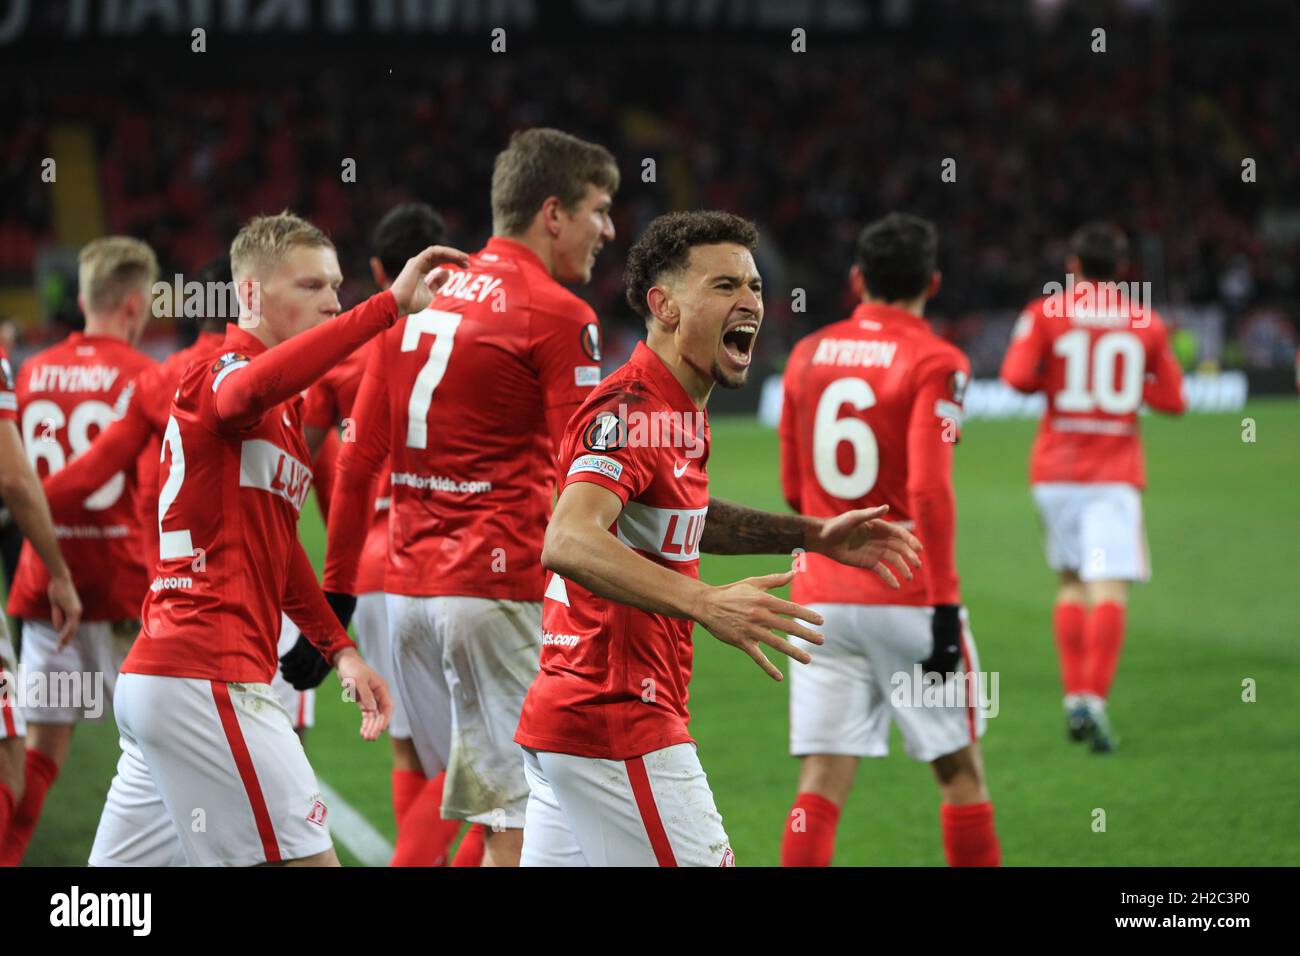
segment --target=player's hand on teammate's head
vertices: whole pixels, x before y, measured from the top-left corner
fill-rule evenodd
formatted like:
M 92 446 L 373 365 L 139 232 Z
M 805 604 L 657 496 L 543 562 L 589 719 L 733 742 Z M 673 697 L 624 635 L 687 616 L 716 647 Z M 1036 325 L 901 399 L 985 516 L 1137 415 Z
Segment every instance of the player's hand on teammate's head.
M 321 684 L 332 668 L 330 664 L 304 634 L 300 634 L 293 647 L 280 658 L 280 670 L 286 681 L 296 690 L 302 692 L 316 688 Z
M 403 315 L 421 311 L 429 305 L 436 291 L 449 274 L 447 270 L 436 268 L 443 265 L 468 266 L 469 258 L 466 253 L 453 247 L 437 245 L 428 247 L 408 261 L 389 287 L 396 300 L 399 314 Z
M 69 642 L 80 624 L 82 615 L 82 604 L 70 576 L 51 578 L 47 593 L 51 608 L 51 621 L 58 632 L 58 645 L 61 649 Z
M 373 741 L 387 728 L 392 712 L 392 701 L 390 691 L 381 676 L 369 667 L 354 648 L 348 648 L 337 654 L 335 664 L 344 687 L 350 689 L 362 713 L 361 738 Z
M 702 594 L 694 619 L 718 639 L 745 652 L 774 680 L 783 680 L 783 674 L 763 653 L 759 645 L 765 644 L 804 664 L 810 663 L 812 657 L 772 631 L 778 631 L 819 645 L 824 643 L 824 637 L 798 623 L 803 621 L 816 625 L 823 623 L 823 617 L 810 609 L 770 594 L 770 590 L 786 585 L 792 580 L 795 572 L 791 571 L 748 578 L 727 585 L 707 588 Z
M 822 521 L 810 528 L 807 537 L 807 549 L 827 556 L 844 564 L 871 569 L 892 588 L 899 588 L 898 580 L 890 569 L 891 564 L 907 581 L 913 578 L 912 568 L 922 566 L 917 552 L 924 550 L 921 542 L 902 526 L 883 520 L 882 516 L 888 511 L 888 505 L 850 511 Z

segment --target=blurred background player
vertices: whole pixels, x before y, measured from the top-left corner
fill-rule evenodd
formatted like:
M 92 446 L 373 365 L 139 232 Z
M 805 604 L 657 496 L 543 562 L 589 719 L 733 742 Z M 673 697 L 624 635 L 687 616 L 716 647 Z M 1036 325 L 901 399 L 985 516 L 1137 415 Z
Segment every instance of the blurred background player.
M 601 247 L 615 237 L 609 210 L 620 180 L 617 164 L 605 148 L 544 127 L 516 134 L 495 160 L 492 182 L 493 236 L 463 272 L 454 273 L 425 314 L 409 316 L 373 348 L 356 405 L 357 441 L 342 448 L 330 527 L 325 591 L 357 594 L 356 570 L 377 477 L 388 454 L 392 466 L 390 538 L 386 584 L 392 650 L 419 760 L 429 780 L 417 803 L 431 807 L 439 791 L 443 817 L 486 825 L 483 865 L 518 865 L 528 791 L 521 752 L 512 739 L 525 694 L 537 670 L 541 636 L 542 543 L 555 485 L 555 459 L 568 419 L 600 380 L 598 323 L 593 309 L 560 283 L 586 283 Z M 399 831 L 395 865 L 407 859 L 404 844 L 429 828 Z
M 1030 480 L 1043 527 L 1048 565 L 1060 575 L 1054 621 L 1070 740 L 1089 741 L 1094 752 L 1109 752 L 1117 743 L 1105 708 L 1124 637 L 1128 582 L 1149 580 L 1150 571 L 1141 500 L 1146 470 L 1138 429 L 1138 411 L 1144 402 L 1159 411 L 1180 415 L 1185 409 L 1181 371 L 1169 345 L 1166 325 L 1147 300 L 1146 285 L 1114 282 L 1128 273 L 1127 240 L 1113 225 L 1092 222 L 1073 235 L 1066 264 L 1067 280 L 1060 292 L 1032 301 L 1019 316 L 1000 376 L 1019 392 L 1044 392 L 1048 401 L 1030 457 Z
M 50 511 L 41 492 L 39 480 L 27 458 L 17 426 L 17 403 L 12 372 L 4 345 L 0 345 L 0 493 L 12 518 L 50 574 L 47 593 L 52 621 L 60 641 L 76 632 L 83 611 L 70 571 L 61 552 Z M 16 661 L 4 617 L 0 615 L 0 851 L 9 849 L 9 825 L 25 794 L 25 727 Z M 15 860 L 0 865 L 17 865 Z
M 934 224 L 912 215 L 891 214 L 862 230 L 849 282 L 860 303 L 849 318 L 829 325 L 797 343 L 786 368 L 780 432 L 782 486 L 787 503 L 799 514 L 828 517 L 846 509 L 889 505 L 891 517 L 910 527 L 925 547 L 925 567 L 897 590 L 884 588 L 877 577 L 811 553 L 792 585 L 792 599 L 823 615 L 825 643 L 808 667 L 792 669 L 790 691 L 790 752 L 801 760 L 798 790 L 782 839 L 783 866 L 829 866 L 837 824 L 861 758 L 887 756 L 891 720 L 898 724 L 909 756 L 931 765 L 941 793 L 940 823 L 943 845 L 950 866 L 997 866 L 1001 857 L 977 739 L 985 730 L 976 681 L 980 666 L 960 596 L 955 551 L 956 515 L 951 470 L 970 370 L 965 355 L 933 333 L 924 318 L 925 303 L 939 291 Z M 900 676 L 914 686 L 917 665 L 943 682 L 957 682 L 956 706 L 923 706 L 922 688 L 915 686 L 900 707 L 893 694 Z
M 25 714 L 28 726 L 25 794 L 15 814 L 0 857 L 0 864 L 15 865 L 22 859 L 49 790 L 66 757 L 76 722 L 84 717 L 94 702 L 85 695 L 103 690 L 98 702 L 106 708 L 113 698 L 119 668 L 139 628 L 140 604 L 146 591 L 145 544 L 137 508 L 137 461 L 133 459 L 88 496 L 52 509 L 65 557 L 85 608 L 76 633 L 62 636 L 51 618 L 48 571 L 31 545 L 24 544 L 9 601 L 8 613 L 24 621 L 21 660 L 25 682 L 40 674 L 47 690 L 66 685 L 56 674 L 82 674 L 83 701 L 28 700 Z M 113 236 L 91 241 L 78 254 L 78 304 L 85 317 L 85 328 L 26 360 L 17 379 L 18 414 L 27 455 L 38 476 L 58 473 L 69 459 L 87 450 L 97 432 L 111 423 L 116 405 L 138 375 L 157 364 L 135 347 L 151 315 L 158 263 L 149 245 L 129 237 Z
M 402 851 L 398 865 L 436 866 L 446 862 L 446 848 L 462 826 L 462 820 L 442 821 L 440 791 L 428 793 L 409 821 L 412 827 L 423 832 L 401 840 L 408 816 L 426 784 L 395 677 L 389 641 L 384 585 L 388 546 L 389 472 L 386 459 L 378 473 L 372 517 L 361 550 L 356 585 L 358 594 L 353 626 L 363 657 L 386 679 L 393 702 L 393 716 L 388 728 L 393 754 L 391 786 L 393 812 Z M 342 428 L 344 442 L 355 442 L 357 425 L 352 410 L 373 342 L 337 365 L 309 390 L 304 409 L 304 433 L 313 458 L 317 499 L 327 526 Z M 426 203 L 407 203 L 393 208 L 381 219 L 372 236 L 369 264 L 374 284 L 381 290 L 387 289 L 406 261 L 428 246 L 446 243 L 448 231 L 443 218 Z M 279 672 L 273 684 L 292 715 L 295 700 L 287 694 L 309 699 L 315 690 L 294 690 Z M 320 667 L 303 684 L 321 681 L 330 668 L 308 643 L 297 652 L 312 654 Z M 297 629 L 287 619 L 280 649 L 282 654 L 290 652 Z M 309 716 L 312 707 L 308 702 L 300 707 Z M 476 841 L 481 857 L 482 835 Z
M 391 288 L 341 315 L 337 292 L 342 279 L 333 245 L 319 229 L 288 212 L 252 219 L 236 236 L 229 255 L 240 304 L 239 324 L 228 326 L 220 355 L 196 361 L 183 372 L 165 431 L 165 479 L 159 496 L 160 560 L 144 606 L 142 633 L 124 663 L 115 708 L 122 750 L 90 856 L 92 865 L 255 865 L 263 863 L 337 865 L 319 787 L 289 718 L 271 688 L 282 612 L 287 613 L 335 666 L 362 711 L 361 737 L 376 740 L 392 712 L 384 682 L 360 657 L 320 592 L 313 568 L 297 537 L 298 518 L 312 480 L 301 425 L 302 391 L 345 357 L 431 297 L 424 276 L 438 261 L 466 262 L 462 253 L 433 246 L 409 262 Z M 205 827 L 193 827 L 195 809 L 202 808 Z
M 157 562 L 159 533 L 157 509 L 159 456 L 173 397 L 185 369 L 196 360 L 216 355 L 224 338 L 225 315 L 199 316 L 195 341 L 160 363 L 148 367 L 126 388 L 114 413 L 116 417 L 94 437 L 88 449 L 72 458 L 65 467 L 44 479 L 43 489 L 55 512 L 75 505 L 118 473 L 139 466 L 140 527 L 146 546 L 146 566 L 150 568 Z M 218 286 L 232 290 L 229 255 L 224 252 L 205 265 L 197 277 L 206 290 Z M 215 301 L 205 294 L 205 302 Z
M 566 478 L 546 534 L 542 563 L 548 571 L 540 671 L 528 693 L 514 739 L 524 748 L 529 794 L 523 860 L 529 866 L 735 866 L 735 858 L 688 728 L 687 698 L 693 660 L 692 629 L 697 622 L 724 643 L 740 648 L 776 681 L 783 675 L 761 652 L 763 643 L 806 664 L 810 656 L 772 631 L 822 640 L 799 621 L 821 624 L 818 614 L 765 592 L 788 583 L 794 572 L 763 575 L 716 587 L 699 581 L 699 554 L 788 554 L 802 547 L 870 568 L 897 587 L 886 561 L 909 579 L 915 538 L 899 527 L 877 519 L 886 509 L 851 512 L 830 520 L 762 512 L 709 497 L 707 403 L 715 384 L 734 390 L 744 386 L 763 316 L 762 283 L 751 253 L 759 240 L 754 224 L 728 213 L 702 211 L 658 216 L 632 246 L 627 265 L 627 301 L 646 322 L 647 337 L 575 414 L 566 430 L 559 461 Z

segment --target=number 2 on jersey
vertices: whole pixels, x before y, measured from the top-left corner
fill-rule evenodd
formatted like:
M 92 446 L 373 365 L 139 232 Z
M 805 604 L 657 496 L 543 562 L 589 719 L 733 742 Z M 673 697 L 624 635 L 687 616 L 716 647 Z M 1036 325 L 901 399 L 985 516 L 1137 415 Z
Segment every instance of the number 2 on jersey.
M 423 334 L 432 334 L 434 338 L 429 354 L 413 385 L 408 404 L 407 448 L 427 449 L 428 414 L 434 392 L 444 376 L 454 342 L 454 336 L 462 318 L 460 314 L 436 310 L 426 310 L 407 317 L 400 348 L 402 352 L 415 351 Z
M 875 485 L 879 471 L 879 452 L 876 438 L 868 423 L 851 416 L 839 417 L 840 406 L 847 404 L 859 412 L 876 405 L 877 399 L 869 383 L 860 378 L 847 377 L 835 380 L 826 387 L 818 403 L 813 426 L 813 456 L 814 473 L 819 483 L 828 494 L 843 500 L 854 500 L 864 497 Z M 854 463 L 851 471 L 845 472 L 839 467 L 838 452 L 841 442 L 848 442 L 853 450 Z
M 189 558 L 194 552 L 190 531 L 186 529 L 163 531 L 163 520 L 168 510 L 179 494 L 185 475 L 185 459 L 179 426 L 174 416 L 170 416 L 165 430 L 160 463 L 170 450 L 172 460 L 167 479 L 159 491 L 158 509 L 160 559 Z

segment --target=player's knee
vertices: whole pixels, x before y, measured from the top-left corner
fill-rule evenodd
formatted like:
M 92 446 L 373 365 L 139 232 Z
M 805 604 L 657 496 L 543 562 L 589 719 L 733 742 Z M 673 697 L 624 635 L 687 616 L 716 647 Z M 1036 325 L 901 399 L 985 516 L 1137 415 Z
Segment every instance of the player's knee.
M 25 753 L 24 738 L 9 738 L 0 743 L 0 782 L 8 788 L 12 795 L 15 804 L 22 799 L 25 788 L 25 776 L 24 771 Z
M 1091 606 L 1101 603 L 1117 603 L 1122 605 L 1126 603 L 1128 582 L 1120 580 L 1105 580 L 1089 582 L 1087 586 L 1088 601 Z
M 482 863 L 482 867 L 519 867 L 523 844 L 523 829 L 509 828 L 497 830 L 487 826 L 484 830 L 484 853 Z
M 852 786 L 858 761 L 856 757 L 841 755 L 812 755 L 802 758 L 798 788 L 800 793 L 814 793 L 842 807 L 846 801 Z
M 391 737 L 391 743 L 395 770 L 417 772 L 423 773 L 423 768 L 413 742 L 410 738 L 401 738 Z
M 1087 598 L 1087 589 L 1075 571 L 1061 571 L 1057 596 L 1058 603 L 1084 603 Z
M 945 803 L 956 805 L 979 803 L 988 799 L 978 751 L 973 744 L 933 760 L 932 766 Z

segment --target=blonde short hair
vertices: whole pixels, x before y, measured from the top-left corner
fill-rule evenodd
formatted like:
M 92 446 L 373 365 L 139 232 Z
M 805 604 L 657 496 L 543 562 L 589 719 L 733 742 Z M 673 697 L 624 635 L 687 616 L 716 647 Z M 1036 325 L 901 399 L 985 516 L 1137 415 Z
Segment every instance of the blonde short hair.
M 140 240 L 124 236 L 109 236 L 93 240 L 81 249 L 78 259 L 78 291 L 87 312 L 102 312 L 114 309 L 131 293 L 142 288 L 150 289 L 157 280 L 160 272 L 157 258 L 149 245 Z
M 230 250 L 231 272 L 236 281 L 263 265 L 277 263 L 292 247 L 301 246 L 334 248 L 333 243 L 319 228 L 285 209 L 280 214 L 255 217 L 245 224 L 232 242 Z

